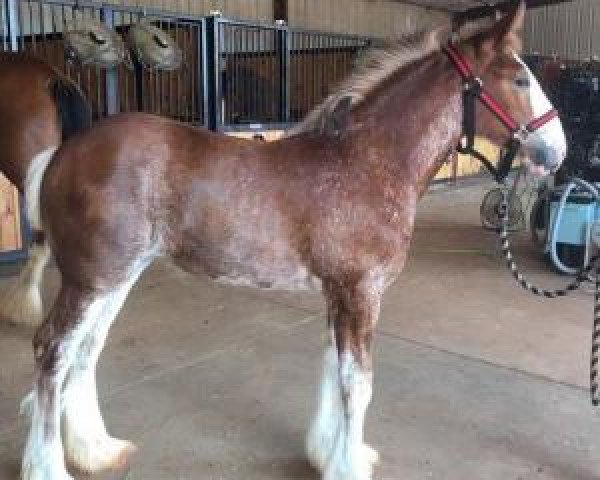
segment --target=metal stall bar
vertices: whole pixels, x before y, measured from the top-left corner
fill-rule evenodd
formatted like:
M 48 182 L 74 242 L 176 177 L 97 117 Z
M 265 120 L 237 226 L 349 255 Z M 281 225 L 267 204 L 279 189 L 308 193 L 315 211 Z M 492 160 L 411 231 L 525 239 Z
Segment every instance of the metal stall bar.
M 119 88 L 118 67 L 113 67 L 115 68 L 106 69 L 104 74 L 105 78 L 104 80 L 106 85 L 105 98 L 105 107 L 107 115 L 112 115 L 118 113 L 120 109 L 119 92 Z M 100 11 L 101 13 L 101 19 L 110 29 L 115 27 L 114 11 L 110 6 L 104 5 Z
M 286 128 L 290 119 L 290 44 L 288 28 L 284 25 L 267 25 L 222 18 L 217 18 L 218 33 L 215 37 L 217 41 L 218 96 L 216 102 L 219 107 L 219 118 L 217 124 L 218 130 L 241 130 L 271 128 Z
M 215 16 L 205 17 L 205 41 L 203 42 L 204 90 L 204 111 L 205 125 L 212 130 L 216 130 L 221 123 L 220 110 L 218 100 L 221 95 L 220 91 L 219 72 L 219 28 L 218 17 Z
M 290 100 L 290 87 L 291 89 L 290 74 L 291 64 L 290 33 L 286 26 L 280 26 L 277 32 L 277 48 L 279 68 L 280 100 L 279 104 L 280 106 L 279 116 L 282 123 L 289 123 L 291 107 Z
M 4 20 L 4 33 L 5 39 L 4 43 L 6 44 L 5 50 L 18 51 L 18 39 L 20 35 L 19 9 L 19 0 L 4 0 L 3 18 Z

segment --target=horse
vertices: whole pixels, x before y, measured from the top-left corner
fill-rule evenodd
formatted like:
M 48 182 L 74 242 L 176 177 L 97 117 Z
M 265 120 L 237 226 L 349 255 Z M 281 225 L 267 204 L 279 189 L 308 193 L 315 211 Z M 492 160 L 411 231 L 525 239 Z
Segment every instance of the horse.
M 25 190 L 25 183 L 36 155 L 91 126 L 91 110 L 83 94 L 77 85 L 57 70 L 34 56 L 23 53 L 0 52 L 0 154 L 0 170 L 22 194 Z M 49 259 L 49 251 L 41 234 L 33 237 L 28 261 L 17 280 L 5 294 L 0 305 L 2 317 L 18 324 L 37 326 L 42 322 L 42 305 L 39 288 L 44 267 Z
M 383 292 L 403 269 L 413 229 L 416 205 L 434 175 L 455 148 L 463 133 L 465 70 L 473 71 L 468 85 L 485 85 L 485 99 L 493 96 L 506 114 L 477 103 L 477 133 L 499 144 L 520 137 L 532 171 L 554 171 L 566 156 L 566 142 L 560 121 L 554 114 L 529 122 L 551 108 L 536 79 L 520 59 L 520 33 L 526 8 L 521 3 L 491 26 L 448 44 L 449 29 L 439 28 L 398 45 L 395 49 L 373 54 L 360 69 L 286 137 L 274 142 L 258 142 L 230 137 L 163 118 L 138 113 L 113 116 L 94 125 L 91 129 L 35 157 L 35 175 L 28 181 L 32 227 L 44 232 L 61 275 L 61 287 L 55 302 L 33 339 L 37 377 L 22 405 L 31 422 L 23 454 L 21 474 L 23 480 L 71 480 L 66 464 L 89 473 L 124 466 L 135 447 L 131 442 L 110 436 L 98 406 L 95 369 L 110 327 L 138 278 L 154 259 L 164 255 L 186 271 L 231 284 L 288 290 L 319 289 L 326 299 L 328 335 L 318 405 L 305 442 L 308 458 L 326 480 L 369 480 L 378 455 L 363 439 L 364 417 L 372 395 L 372 347 Z M 506 129 L 507 111 L 518 125 L 529 125 L 514 131 Z

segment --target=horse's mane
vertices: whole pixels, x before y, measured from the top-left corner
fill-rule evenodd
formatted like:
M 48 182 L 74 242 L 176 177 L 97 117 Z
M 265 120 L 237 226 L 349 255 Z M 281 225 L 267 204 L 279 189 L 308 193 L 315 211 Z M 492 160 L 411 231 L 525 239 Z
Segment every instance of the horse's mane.
M 47 63 L 33 52 L 25 51 L 11 52 L 13 51 L 0 51 L 0 65 L 13 67 L 26 66 L 36 66 L 39 72 L 47 76 L 64 78 L 64 74 L 60 72 L 57 68 Z
M 450 25 L 443 25 L 432 29 L 407 35 L 387 45 L 371 49 L 364 53 L 357 63 L 352 74 L 339 84 L 335 91 L 307 114 L 305 118 L 286 133 L 287 137 L 308 132 L 322 132 L 335 109 L 342 99 L 349 98 L 351 109 L 360 104 L 378 87 L 402 68 L 440 50 L 442 46 L 450 37 Z M 457 41 L 465 41 L 477 35 L 490 28 L 490 20 L 486 19 L 461 26 L 459 33 L 455 33 Z
M 26 59 L 28 60 L 37 58 L 29 52 L 25 52 L 19 51 L 20 52 L 6 51 L 0 51 L 0 62 L 19 61 Z

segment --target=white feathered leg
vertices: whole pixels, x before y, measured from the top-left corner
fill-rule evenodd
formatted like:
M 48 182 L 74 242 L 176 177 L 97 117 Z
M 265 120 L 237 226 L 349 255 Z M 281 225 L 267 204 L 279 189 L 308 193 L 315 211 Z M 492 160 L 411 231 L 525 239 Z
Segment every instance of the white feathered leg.
M 33 326 L 37 326 L 41 324 L 43 317 L 43 310 L 40 289 L 44 269 L 50 255 L 49 247 L 42 241 L 34 242 L 30 249 L 30 256 L 26 265 L 17 279 L 3 296 L 0 305 L 0 314 L 12 323 Z M 40 196 L 42 182 L 46 170 L 57 148 L 53 146 L 39 153 L 32 158 L 27 171 L 24 182 L 26 209 L 27 218 L 34 232 L 43 232 L 41 219 Z
M 140 261 L 132 273 L 130 279 L 111 292 L 103 296 L 104 307 L 93 322 L 93 325 L 84 339 L 70 367 L 63 394 L 64 415 L 62 424 L 66 458 L 70 464 L 83 471 L 92 473 L 107 469 L 117 469 L 125 466 L 129 458 L 136 448 L 131 442 L 114 438 L 108 434 L 102 417 L 97 397 L 96 374 L 96 366 L 110 327 L 123 305 L 129 291 L 150 261 Z
M 21 271 L 17 279 L 10 284 L 7 290 L 3 294 L 0 303 L 0 316 L 14 324 L 34 327 L 41 324 L 43 317 L 43 307 L 40 289 L 42 282 L 44 269 L 50 256 L 50 251 L 47 243 L 35 243 L 30 248 L 29 257 L 26 264 Z
M 330 344 L 326 349 L 323 362 L 323 369 L 318 401 L 317 412 L 307 435 L 305 446 L 308 459 L 314 467 L 322 471 L 330 460 L 336 441 L 336 436 L 340 434 L 340 430 L 342 419 L 342 400 L 338 382 L 338 355 L 335 347 Z
M 364 443 L 364 425 L 365 415 L 372 396 L 372 373 L 360 367 L 350 352 L 344 352 L 340 357 L 339 377 L 342 396 L 342 409 L 338 414 L 341 418 L 333 449 L 328 462 L 323 471 L 323 480 L 370 480 L 372 475 L 373 467 L 378 460 L 378 455 L 376 451 Z

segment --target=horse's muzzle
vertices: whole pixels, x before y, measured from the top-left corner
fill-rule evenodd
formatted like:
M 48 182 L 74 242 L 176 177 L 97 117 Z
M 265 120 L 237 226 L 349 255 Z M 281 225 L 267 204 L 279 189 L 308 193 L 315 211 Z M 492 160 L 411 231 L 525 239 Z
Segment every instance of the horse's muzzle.
M 532 135 L 526 142 L 524 146 L 525 151 L 532 165 L 544 168 L 547 172 L 552 173 L 556 172 L 560 167 L 566 156 L 566 143 L 562 141 L 549 142 L 535 135 Z

